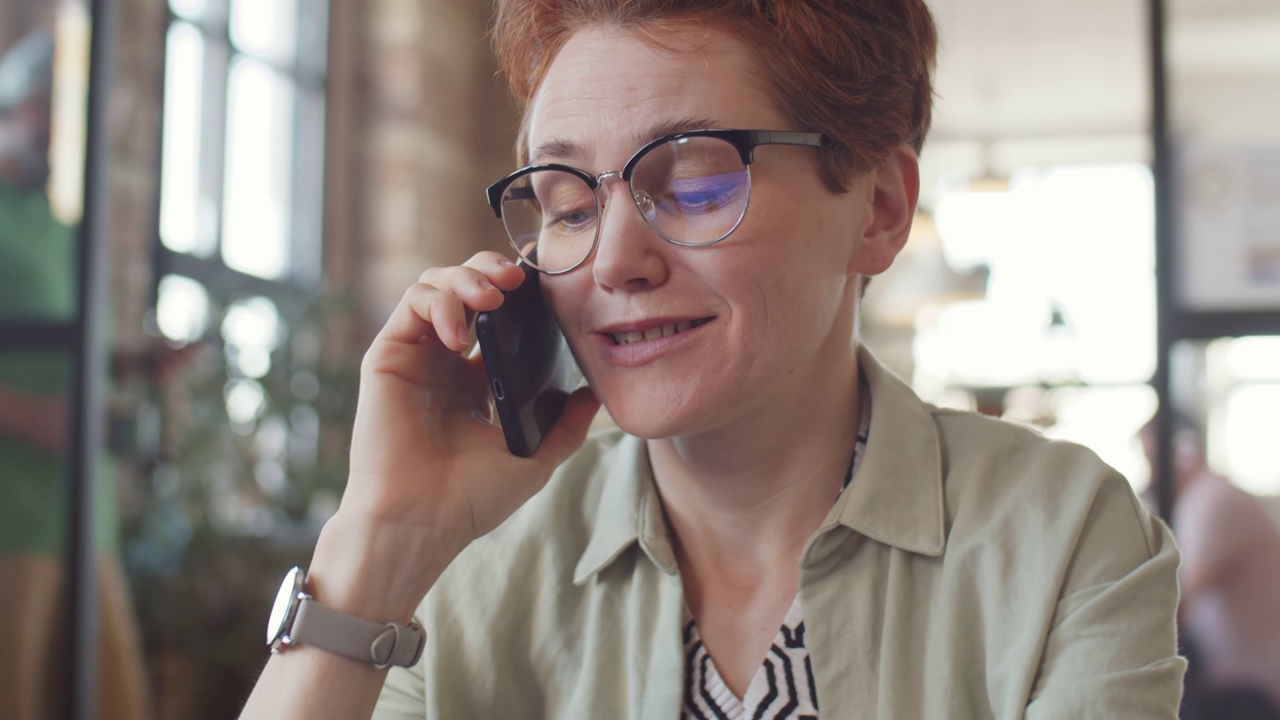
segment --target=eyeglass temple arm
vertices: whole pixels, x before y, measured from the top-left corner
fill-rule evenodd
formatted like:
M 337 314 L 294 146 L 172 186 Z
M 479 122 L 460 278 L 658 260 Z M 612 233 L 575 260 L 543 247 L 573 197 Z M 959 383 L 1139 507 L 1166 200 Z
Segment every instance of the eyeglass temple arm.
M 499 219 L 502 217 L 501 210 L 502 203 L 501 198 L 505 191 L 507 197 L 513 200 L 534 200 L 535 196 L 531 187 L 522 187 L 512 188 L 506 187 L 499 189 L 495 185 L 487 189 L 486 194 L 489 203 Z
M 753 144 L 758 145 L 772 144 L 777 145 L 794 145 L 816 147 L 822 147 L 827 144 L 826 137 L 822 133 L 797 131 L 755 131 L 752 138 Z
M 747 132 L 748 146 L 740 149 L 743 153 L 743 162 L 749 164 L 754 161 L 754 154 L 755 148 L 761 145 L 783 145 L 804 146 L 821 148 L 829 146 L 829 142 L 824 134 L 816 132 L 755 130 Z

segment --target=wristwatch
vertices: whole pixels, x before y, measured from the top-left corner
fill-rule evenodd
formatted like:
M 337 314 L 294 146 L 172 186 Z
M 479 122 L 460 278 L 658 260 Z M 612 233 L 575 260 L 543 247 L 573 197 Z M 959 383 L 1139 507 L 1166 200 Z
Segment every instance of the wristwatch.
M 411 667 L 419 661 L 425 645 L 425 632 L 416 624 L 378 623 L 339 611 L 316 601 L 305 589 L 305 571 L 297 565 L 286 574 L 272 609 L 267 630 L 267 641 L 273 654 L 295 644 L 306 644 L 353 659 L 371 663 L 380 670 L 393 665 Z

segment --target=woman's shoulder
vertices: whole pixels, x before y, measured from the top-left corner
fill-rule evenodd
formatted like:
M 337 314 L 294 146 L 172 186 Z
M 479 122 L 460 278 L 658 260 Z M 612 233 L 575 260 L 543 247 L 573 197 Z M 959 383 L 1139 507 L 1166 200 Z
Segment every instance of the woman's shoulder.
M 1097 500 L 1139 507 L 1126 480 L 1092 451 L 1080 445 L 1046 437 L 1034 428 L 966 411 L 940 408 L 922 400 L 907 384 L 880 365 L 871 354 L 862 355 L 863 367 L 869 386 L 873 412 L 865 466 L 881 483 L 911 487 L 916 492 L 940 492 L 947 533 L 954 540 L 957 530 L 968 526 L 992 532 L 1037 526 L 1029 518 L 1043 518 L 1046 523 L 1078 522 Z M 900 492 L 893 496 L 905 501 L 910 493 Z
M 938 430 L 948 521 L 953 541 L 972 529 L 978 538 L 1001 528 L 1010 533 L 1020 532 L 1045 540 L 1056 538 L 1071 546 L 1089 529 L 1128 537 L 1138 551 L 1153 555 L 1163 538 L 1124 477 L 1090 449 L 1076 443 L 1050 438 L 1033 428 L 968 412 L 932 409 Z M 1113 520 L 1102 527 L 1089 527 L 1102 514 Z
M 1084 492 L 1100 483 L 1125 479 L 1090 449 L 1077 443 L 1048 437 L 1035 428 L 970 412 L 931 408 L 937 431 L 944 475 L 949 483 L 965 483 L 967 489 L 984 492 L 1000 492 L 1004 490 L 1044 491 L 1048 488 Z
M 556 470 L 544 488 L 495 530 L 474 542 L 456 558 L 438 584 L 441 593 L 459 591 L 471 596 L 476 588 L 494 584 L 496 589 L 521 582 L 523 578 L 539 578 L 553 585 L 572 577 L 575 567 L 600 523 L 609 521 L 608 508 L 617 505 L 615 494 L 623 491 L 641 463 L 647 463 L 643 441 L 615 429 L 592 434 L 580 449 Z

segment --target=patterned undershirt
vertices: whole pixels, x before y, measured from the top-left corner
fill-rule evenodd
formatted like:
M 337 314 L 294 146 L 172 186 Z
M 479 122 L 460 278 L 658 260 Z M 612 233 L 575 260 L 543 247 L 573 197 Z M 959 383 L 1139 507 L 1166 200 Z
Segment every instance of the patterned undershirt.
M 818 699 L 808 650 L 805 641 L 805 626 L 800 598 L 797 592 L 762 666 L 756 672 L 744 696 L 740 699 L 727 687 L 701 640 L 694 620 L 686 606 L 684 631 L 685 661 L 685 700 L 682 720 L 818 720 Z M 869 436 L 870 416 L 869 396 L 864 384 L 861 424 L 849 471 L 840 492 L 847 488 L 855 475 Z

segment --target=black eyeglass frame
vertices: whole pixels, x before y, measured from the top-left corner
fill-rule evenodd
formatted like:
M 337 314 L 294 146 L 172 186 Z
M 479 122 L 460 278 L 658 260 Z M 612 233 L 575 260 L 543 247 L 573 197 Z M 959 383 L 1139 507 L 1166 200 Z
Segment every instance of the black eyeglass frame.
M 616 176 L 626 182 L 634 205 L 637 201 L 634 188 L 630 185 L 632 174 L 639 163 L 648 153 L 672 141 L 694 138 L 713 138 L 727 142 L 735 148 L 749 173 L 756 148 L 762 145 L 784 145 L 829 148 L 834 146 L 825 134 L 817 132 L 795 131 L 723 129 L 700 129 L 665 135 L 646 143 L 629 158 L 621 171 L 607 171 L 596 177 L 578 168 L 558 163 L 535 164 L 523 167 L 488 186 L 486 190 L 487 199 L 497 219 L 502 220 L 503 197 L 509 186 L 521 178 L 535 172 L 550 170 L 566 172 L 583 180 L 596 195 L 597 211 L 600 211 L 598 191 L 605 177 Z M 741 223 L 747 210 L 744 206 L 742 215 L 732 228 L 715 240 L 699 243 L 684 243 L 667 237 L 646 221 L 654 232 L 668 242 L 683 247 L 699 247 L 711 245 L 721 241 L 733 233 Z M 599 241 L 600 227 L 597 223 L 591 247 L 581 261 L 563 270 L 545 270 L 532 263 L 528 263 L 540 272 L 553 275 L 567 273 L 579 267 L 594 254 Z M 504 232 L 519 254 L 520 249 L 504 227 Z

